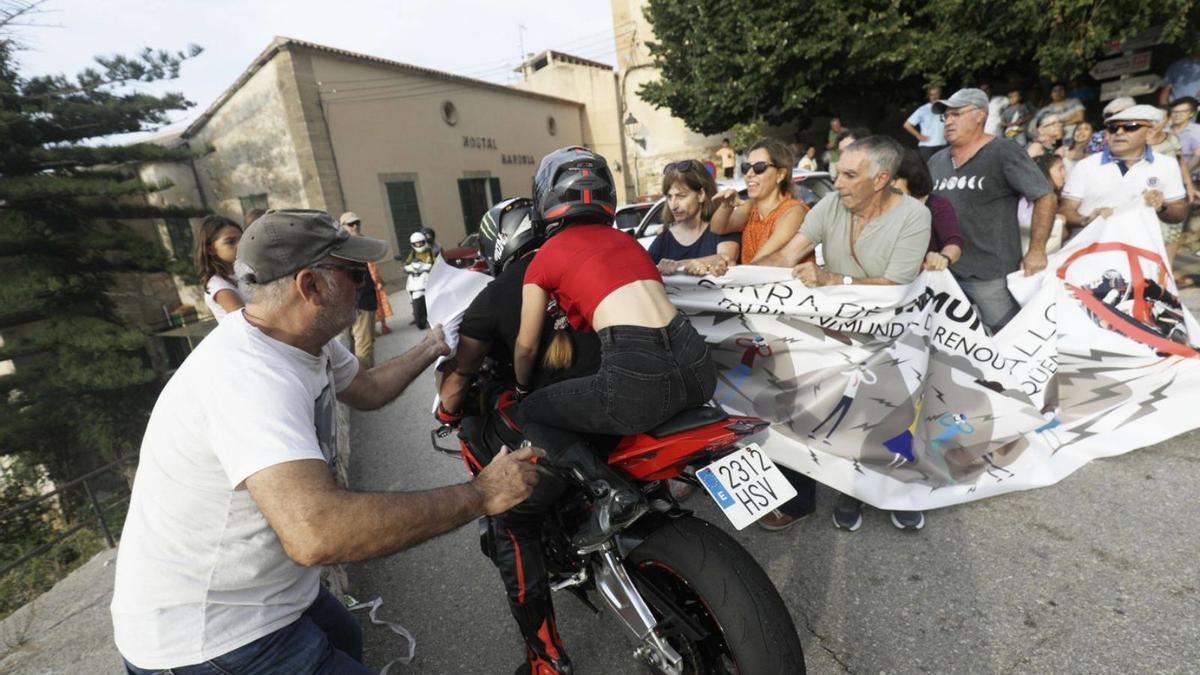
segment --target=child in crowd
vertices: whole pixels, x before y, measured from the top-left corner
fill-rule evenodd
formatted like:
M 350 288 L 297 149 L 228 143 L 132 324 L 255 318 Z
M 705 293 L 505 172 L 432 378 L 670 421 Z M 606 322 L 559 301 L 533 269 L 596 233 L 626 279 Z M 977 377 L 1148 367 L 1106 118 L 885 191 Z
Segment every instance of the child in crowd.
M 1063 156 L 1055 154 L 1044 154 L 1034 160 L 1054 189 L 1056 195 L 1060 197 L 1066 180 L 1066 168 Z M 1031 237 L 1031 225 L 1033 217 L 1033 205 L 1023 197 L 1018 204 L 1018 221 L 1022 243 L 1022 252 L 1027 251 Z M 1054 253 L 1061 248 L 1064 238 L 1065 218 L 1060 214 L 1056 214 L 1050 235 L 1046 245 L 1046 254 Z
M 203 219 L 194 252 L 194 263 L 204 289 L 204 301 L 215 319 L 219 322 L 230 312 L 235 312 L 245 305 L 233 272 L 233 266 L 243 229 L 234 221 L 223 216 L 211 215 Z

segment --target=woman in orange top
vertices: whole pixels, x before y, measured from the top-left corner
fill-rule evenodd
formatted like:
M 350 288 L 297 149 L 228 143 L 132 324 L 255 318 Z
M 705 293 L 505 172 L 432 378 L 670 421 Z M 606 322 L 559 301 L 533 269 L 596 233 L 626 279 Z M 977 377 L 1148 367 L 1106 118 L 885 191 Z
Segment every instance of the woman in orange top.
M 809 210 L 807 206 L 793 196 L 794 188 L 792 173 L 794 158 L 787 145 L 777 139 L 761 139 L 751 147 L 747 159 L 741 167 L 746 179 L 748 201 L 736 206 L 738 192 L 730 187 L 720 192 L 712 199 L 716 209 L 710 221 L 710 229 L 715 235 L 742 232 L 741 264 L 750 264 L 779 250 L 794 237 Z

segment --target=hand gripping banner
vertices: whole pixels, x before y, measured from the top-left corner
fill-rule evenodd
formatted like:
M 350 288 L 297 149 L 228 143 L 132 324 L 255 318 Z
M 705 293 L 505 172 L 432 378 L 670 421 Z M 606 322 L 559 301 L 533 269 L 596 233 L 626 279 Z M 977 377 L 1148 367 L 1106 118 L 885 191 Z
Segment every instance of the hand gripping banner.
M 923 510 L 1055 483 L 1092 459 L 1135 450 L 1200 426 L 1188 398 L 1200 391 L 1200 365 L 1195 348 L 1200 329 L 1182 304 L 1166 267 L 1158 223 L 1149 209 L 1133 209 L 1094 223 L 1050 258 L 1047 270 L 1035 276 L 1010 275 L 1009 286 L 1023 310 L 993 338 L 949 272 L 926 272 L 907 287 L 836 286 L 808 289 L 782 268 L 735 267 L 723 278 L 668 277 L 668 293 L 709 342 L 720 378 L 715 398 L 728 409 L 769 419 L 773 423 L 762 444 L 776 461 L 883 509 Z

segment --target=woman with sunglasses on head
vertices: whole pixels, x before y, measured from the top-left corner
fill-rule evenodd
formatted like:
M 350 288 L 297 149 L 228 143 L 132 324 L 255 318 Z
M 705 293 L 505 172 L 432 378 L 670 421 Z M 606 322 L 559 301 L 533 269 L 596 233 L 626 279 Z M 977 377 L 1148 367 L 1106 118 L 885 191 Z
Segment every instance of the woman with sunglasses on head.
M 737 205 L 738 192 L 731 188 L 719 192 L 713 199 L 714 209 L 710 224 L 711 231 L 719 235 L 742 232 L 740 260 L 742 264 L 751 264 L 783 248 L 797 233 L 810 208 L 794 197 L 792 169 L 795 162 L 790 149 L 781 141 L 769 138 L 760 140 L 751 147 L 746 161 L 742 165 L 749 201 Z
M 211 214 L 203 219 L 195 246 L 194 257 L 195 266 L 200 275 L 201 285 L 204 289 L 204 302 L 218 323 L 230 312 L 235 312 L 244 306 L 244 300 L 234 278 L 233 266 L 243 229 L 231 219 Z
M 525 397 L 519 410 L 525 438 L 546 450 L 551 461 L 580 475 L 597 498 L 592 518 L 572 542 L 580 551 L 592 551 L 615 531 L 646 511 L 642 495 L 609 466 L 581 434 L 629 435 L 648 431 L 686 409 L 704 404 L 712 397 L 716 382 L 715 368 L 703 339 L 669 300 L 658 268 L 637 241 L 612 226 L 616 199 L 612 176 L 603 157 L 582 147 L 566 147 L 544 157 L 533 180 L 533 215 L 547 238 L 526 270 L 522 295 L 521 321 L 513 358 L 518 395 Z M 539 352 L 547 304 L 553 298 L 574 330 L 597 332 L 601 345 L 600 368 L 594 375 L 561 381 L 528 393 Z
M 717 192 L 715 180 L 702 164 L 694 160 L 686 160 L 665 165 L 661 190 L 666 196 L 666 208 L 663 221 L 667 227 L 650 243 L 649 254 L 663 275 L 682 273 L 697 276 L 708 274 L 719 276 L 737 262 L 741 236 L 737 233 L 716 236 L 707 225 L 713 210 L 713 198 Z

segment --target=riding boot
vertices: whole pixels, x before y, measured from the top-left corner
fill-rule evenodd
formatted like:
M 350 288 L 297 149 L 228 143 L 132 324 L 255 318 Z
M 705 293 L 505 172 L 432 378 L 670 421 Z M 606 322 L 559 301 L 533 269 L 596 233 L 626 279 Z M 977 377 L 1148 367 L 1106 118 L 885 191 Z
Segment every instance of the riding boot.
M 598 548 L 616 532 L 645 513 L 647 507 L 642 494 L 611 467 L 591 448 L 585 443 L 579 442 L 571 445 L 552 459 L 555 463 L 575 474 L 576 478 L 582 481 L 594 498 L 592 515 L 589 521 L 572 539 L 572 545 L 581 553 L 588 553 Z
M 557 629 L 552 601 L 548 593 L 543 596 L 526 598 L 523 602 L 509 600 L 510 610 L 517 621 L 526 645 L 526 661 L 517 668 L 516 673 L 527 673 L 531 675 L 572 675 L 574 672 L 572 663 L 566 653 Z

